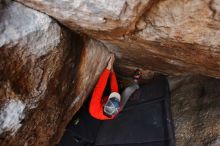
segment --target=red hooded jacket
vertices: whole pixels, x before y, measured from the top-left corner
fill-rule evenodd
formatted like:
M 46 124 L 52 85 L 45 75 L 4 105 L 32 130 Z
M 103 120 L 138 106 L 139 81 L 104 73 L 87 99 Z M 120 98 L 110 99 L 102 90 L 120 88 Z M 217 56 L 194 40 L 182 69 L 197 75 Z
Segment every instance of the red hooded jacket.
M 104 114 L 104 110 L 103 110 L 105 102 L 106 102 L 108 97 L 103 97 L 103 93 L 105 89 L 109 76 L 110 74 L 110 80 L 111 92 L 117 92 L 118 94 L 118 86 L 116 77 L 115 73 L 110 71 L 111 70 L 105 69 L 101 75 L 96 85 L 92 95 L 91 101 L 89 107 L 89 111 L 92 116 L 97 119 L 102 120 L 112 119 L 115 117 L 109 117 Z

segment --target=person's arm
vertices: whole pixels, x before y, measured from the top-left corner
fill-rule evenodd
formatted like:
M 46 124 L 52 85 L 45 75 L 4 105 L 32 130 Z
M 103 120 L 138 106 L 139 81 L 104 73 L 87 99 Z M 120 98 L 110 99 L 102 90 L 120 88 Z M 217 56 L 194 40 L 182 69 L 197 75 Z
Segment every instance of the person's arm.
M 93 93 L 90 104 L 89 109 L 90 114 L 95 118 L 98 119 L 102 120 L 113 119 L 111 118 L 110 118 L 105 115 L 104 114 L 102 102 L 102 99 L 103 93 L 105 89 L 108 79 L 110 72 L 110 71 L 112 68 L 114 61 L 114 55 L 112 54 L 109 59 L 108 64 L 106 68 L 101 75 L 93 92 Z
M 92 116 L 93 117 L 97 119 L 101 120 L 112 119 L 110 118 L 105 115 L 104 116 L 103 110 L 102 99 L 103 93 L 105 89 L 107 82 L 110 72 L 110 70 L 106 69 L 105 69 L 101 75 L 97 83 L 93 92 L 93 93 L 90 104 L 89 109 L 89 111 Z
M 110 75 L 110 80 L 111 92 L 117 92 L 118 94 L 118 85 L 116 75 L 114 71 L 112 71 Z

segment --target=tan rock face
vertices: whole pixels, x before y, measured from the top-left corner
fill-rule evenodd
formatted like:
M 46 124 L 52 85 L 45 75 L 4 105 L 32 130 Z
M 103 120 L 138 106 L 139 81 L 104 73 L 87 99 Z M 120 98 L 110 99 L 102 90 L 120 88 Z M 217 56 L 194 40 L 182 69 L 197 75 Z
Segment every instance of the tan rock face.
M 216 39 L 220 36 L 220 22 L 216 20 L 216 13 L 220 10 L 217 6 L 219 2 L 215 1 L 203 0 L 194 1 L 192 0 L 182 1 L 180 0 L 176 1 L 170 0 L 162 1 L 156 5 L 152 7 L 151 11 L 142 17 L 143 21 L 146 23 L 146 27 L 138 31 L 136 34 L 137 39 L 144 45 L 148 45 L 149 50 L 150 52 L 159 56 L 167 58 L 167 63 L 175 66 L 186 73 L 188 69 L 192 72 L 212 75 L 213 76 L 218 76 L 219 68 L 219 59 L 220 39 Z M 215 10 L 211 7 L 215 6 Z M 141 21 L 138 23 L 142 23 Z
M 218 39 L 220 35 L 220 26 L 219 17 L 220 9 L 218 0 L 188 0 L 144 1 L 122 1 L 118 2 L 110 1 L 102 1 L 101 3 L 93 1 L 76 1 L 55 2 L 27 0 L 17 0 L 29 6 L 46 13 L 52 16 L 65 25 L 74 30 L 81 31 L 90 35 L 91 36 L 104 41 L 108 44 L 114 44 L 118 60 L 118 64 L 131 67 L 138 67 L 175 75 L 196 73 L 216 77 L 220 77 L 219 69 L 220 61 L 219 59 L 220 39 Z M 112 23 L 106 19 L 106 22 L 102 21 L 94 20 L 93 16 L 97 18 L 109 18 L 113 20 L 117 17 L 117 20 Z M 77 16 L 69 15 L 77 12 Z M 127 8 L 123 12 L 123 6 Z M 94 4 L 96 4 L 96 9 L 94 10 Z M 77 11 L 79 7 L 81 11 Z M 74 3 L 77 5 L 72 6 Z M 113 30 L 119 30 L 118 32 Z
M 220 146 L 220 116 L 219 112 L 220 102 L 219 103 L 220 97 L 220 80 L 205 77 L 197 76 L 190 76 L 181 78 L 179 77 L 170 79 L 171 87 L 172 107 L 173 119 L 175 124 L 176 140 L 176 146 Z
M 89 39 L 84 42 L 81 37 L 60 26 L 53 20 L 46 15 L 26 7 L 18 3 L 14 2 L 1 10 L 0 33 L 0 110 L 0 145 L 15 146 L 34 145 L 38 146 L 48 145 L 52 145 L 57 142 L 62 135 L 63 130 L 74 114 L 80 107 L 92 89 L 99 75 L 106 65 L 108 58 L 108 52 L 103 44 Z
M 119 64 L 124 64 L 126 63 L 130 65 L 158 71 L 170 74 L 180 74 L 197 73 L 217 77 L 219 76 L 219 58 L 220 40 L 218 39 L 220 35 L 220 23 L 217 19 L 219 9 L 217 1 L 207 1 L 199 0 L 195 1 L 169 0 L 161 1 L 153 5 L 149 11 L 140 17 L 135 30 L 131 35 L 125 36 L 122 38 L 117 38 L 101 36 L 100 39 L 104 39 L 116 45 L 120 54 Z
M 71 89 L 69 94 L 68 92 L 66 97 L 62 99 L 65 104 L 61 114 L 60 115 L 61 117 L 59 122 L 58 125 L 56 133 L 50 141 L 52 144 L 57 143 L 58 143 L 63 134 L 66 127 L 69 122 L 82 105 L 94 87 L 99 77 L 103 70 L 106 66 L 109 59 L 109 53 L 106 47 L 101 43 L 94 40 L 89 40 L 85 45 L 80 54 L 78 54 L 80 57 L 78 61 L 79 61 L 75 69 L 75 74 L 67 73 L 66 76 L 73 78 L 72 85 L 64 85 L 60 87 L 66 86 Z M 76 44 L 79 43 L 76 39 Z M 71 59 L 71 55 L 70 57 L 67 59 Z M 65 65 L 64 68 L 66 68 Z

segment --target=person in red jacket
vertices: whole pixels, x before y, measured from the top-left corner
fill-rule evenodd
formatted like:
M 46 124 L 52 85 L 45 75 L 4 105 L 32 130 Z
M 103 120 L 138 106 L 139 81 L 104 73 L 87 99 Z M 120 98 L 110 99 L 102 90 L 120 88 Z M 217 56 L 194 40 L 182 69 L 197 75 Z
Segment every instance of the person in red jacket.
M 89 107 L 89 111 L 92 116 L 93 117 L 100 120 L 105 120 L 112 119 L 118 114 L 120 107 L 120 102 L 121 98 L 118 90 L 118 86 L 116 76 L 114 71 L 113 70 L 113 64 L 115 59 L 113 53 L 110 57 L 110 59 L 106 68 L 102 73 L 96 85 L 92 95 L 91 101 Z M 109 77 L 110 75 L 110 82 L 111 94 L 108 96 L 110 97 L 103 97 L 103 93 L 105 89 Z

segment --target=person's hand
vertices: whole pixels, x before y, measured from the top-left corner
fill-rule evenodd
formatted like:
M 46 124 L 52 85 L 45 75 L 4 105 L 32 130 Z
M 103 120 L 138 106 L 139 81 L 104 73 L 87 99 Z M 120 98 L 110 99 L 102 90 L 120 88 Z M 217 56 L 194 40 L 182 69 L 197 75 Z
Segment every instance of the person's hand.
M 107 68 L 108 70 L 112 70 L 113 68 L 113 64 L 115 60 L 115 58 L 114 54 L 111 54 L 108 62 Z

